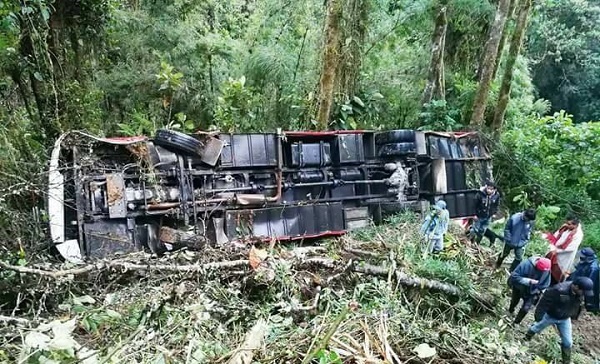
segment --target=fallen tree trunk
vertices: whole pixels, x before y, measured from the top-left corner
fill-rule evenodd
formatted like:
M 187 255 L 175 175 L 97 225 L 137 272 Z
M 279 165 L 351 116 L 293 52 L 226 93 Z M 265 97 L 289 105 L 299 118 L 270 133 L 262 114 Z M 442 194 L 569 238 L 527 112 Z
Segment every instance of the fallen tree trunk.
M 229 268 L 237 268 L 245 266 L 249 266 L 249 260 L 237 260 L 231 261 L 214 262 L 202 264 L 181 265 L 151 264 L 143 264 L 119 261 L 100 262 L 88 265 L 78 268 L 63 270 L 45 270 L 34 268 L 10 265 L 4 262 L 0 261 L 0 268 L 26 274 L 32 274 L 54 278 L 58 278 L 71 275 L 78 275 L 95 271 L 100 271 L 111 268 L 116 269 L 146 271 L 155 271 L 178 272 L 186 273 L 191 272 L 201 272 L 218 269 Z
M 94 271 L 100 271 L 111 268 L 116 269 L 146 271 L 175 272 L 185 273 L 204 272 L 208 270 L 249 267 L 249 260 L 237 260 L 233 261 L 214 262 L 202 264 L 181 265 L 151 264 L 138 264 L 134 263 L 117 261 L 92 264 L 79 268 L 63 270 L 56 270 L 52 271 L 19 266 L 13 266 L 0 261 L 1 268 L 21 273 L 38 275 L 53 278 L 58 278 L 70 275 L 78 275 Z M 411 276 L 396 270 L 394 274 L 399 283 L 406 286 L 421 287 L 440 291 L 452 295 L 461 295 L 460 289 L 453 285 L 429 279 Z M 390 273 L 390 269 L 361 262 L 355 262 L 350 270 L 360 273 L 375 275 L 382 275 L 386 276 Z M 338 263 L 334 259 L 319 257 L 297 260 L 294 266 L 298 266 L 316 265 L 327 268 L 334 268 Z
M 410 276 L 403 272 L 396 270 L 393 273 L 397 281 L 403 286 L 427 288 L 455 296 L 459 296 L 464 294 L 457 286 L 433 280 L 418 277 Z M 358 264 L 353 268 L 356 272 L 374 275 L 388 276 L 390 272 L 390 269 L 378 266 L 367 264 Z
M 51 271 L 34 268 L 10 265 L 0 261 L 0 268 L 26 274 L 30 274 L 48 277 L 54 279 L 71 275 L 78 275 L 96 271 L 97 272 L 109 269 L 120 269 L 124 271 L 130 270 L 156 272 L 195 273 L 204 273 L 211 270 L 228 269 L 246 267 L 250 267 L 250 260 L 235 260 L 197 264 L 182 265 L 172 264 L 143 264 L 119 261 L 100 262 L 73 269 Z M 409 287 L 418 287 L 441 292 L 453 296 L 465 296 L 470 297 L 482 307 L 487 310 L 493 310 L 493 305 L 489 299 L 480 295 L 465 291 L 454 285 L 430 279 L 409 275 L 393 268 L 388 268 L 357 261 L 345 267 L 344 271 L 352 271 L 364 274 L 386 276 L 393 275 L 399 284 Z M 296 259 L 292 266 L 298 268 L 313 266 L 330 269 L 335 268 L 346 262 L 323 257 L 314 257 L 303 259 Z

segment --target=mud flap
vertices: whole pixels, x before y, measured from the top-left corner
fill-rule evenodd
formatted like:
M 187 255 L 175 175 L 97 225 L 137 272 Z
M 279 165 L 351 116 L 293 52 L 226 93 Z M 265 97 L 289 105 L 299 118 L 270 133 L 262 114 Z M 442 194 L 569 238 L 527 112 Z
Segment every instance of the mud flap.
M 214 228 L 215 228 L 216 242 L 218 246 L 223 245 L 229 242 L 229 240 L 224 230 L 225 224 L 225 218 L 223 217 L 214 217 L 213 219 L 212 217 Z

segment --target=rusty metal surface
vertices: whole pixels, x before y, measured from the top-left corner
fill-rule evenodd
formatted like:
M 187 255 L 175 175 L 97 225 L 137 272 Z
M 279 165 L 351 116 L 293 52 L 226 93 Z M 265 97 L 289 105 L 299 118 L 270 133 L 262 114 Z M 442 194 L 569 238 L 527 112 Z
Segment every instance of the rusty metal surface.
M 107 174 L 106 177 L 107 199 L 109 214 L 110 218 L 119 218 L 126 217 L 127 210 L 125 196 L 125 187 L 123 175 L 120 173 L 115 173 L 113 174 Z
M 224 142 L 214 137 L 207 135 L 201 135 L 200 139 L 202 147 L 198 152 L 203 162 L 211 166 L 215 166 L 218 161 L 224 146 Z
M 160 230 L 159 240 L 167 243 L 174 244 L 190 240 L 194 237 L 194 234 L 185 231 L 179 230 L 165 226 L 162 226 Z

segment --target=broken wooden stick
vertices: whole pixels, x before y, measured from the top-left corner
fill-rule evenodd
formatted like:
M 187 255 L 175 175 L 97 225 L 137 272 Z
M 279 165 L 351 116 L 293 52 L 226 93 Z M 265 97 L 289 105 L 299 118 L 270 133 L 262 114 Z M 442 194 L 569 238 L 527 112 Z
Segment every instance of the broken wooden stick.
M 249 260 L 243 260 L 224 261 L 181 265 L 175 264 L 135 263 L 120 260 L 110 261 L 102 261 L 77 268 L 62 270 L 50 270 L 10 265 L 0 260 L 0 268 L 20 273 L 44 276 L 56 279 L 62 277 L 112 269 L 158 272 L 197 273 L 202 274 L 210 270 L 247 268 L 251 265 Z M 358 261 L 346 267 L 345 271 L 352 271 L 365 274 L 385 276 L 393 275 L 397 282 L 403 286 L 424 288 L 437 291 L 454 296 L 469 296 L 482 307 L 487 310 L 493 310 L 493 305 L 483 296 L 463 291 L 455 285 L 434 280 L 409 275 L 393 267 L 389 268 L 373 265 Z M 293 268 L 316 266 L 330 269 L 335 268 L 346 262 L 324 257 L 311 257 L 313 258 L 297 259 L 293 263 Z
M 0 322 L 10 324 L 29 325 L 33 322 L 27 319 L 9 316 L 0 315 Z
M 116 269 L 147 271 L 176 272 L 186 273 L 187 272 L 203 272 L 209 270 L 228 268 L 237 268 L 245 266 L 249 266 L 249 260 L 237 260 L 231 261 L 213 262 L 201 264 L 178 265 L 174 264 L 170 265 L 164 264 L 154 264 L 150 263 L 146 264 L 133 263 L 120 261 L 102 262 L 87 265 L 80 268 L 76 268 L 63 270 L 48 270 L 10 265 L 4 262 L 0 261 L 0 268 L 26 274 L 31 274 L 45 276 L 53 278 L 58 278 L 71 275 L 77 275 L 95 271 L 100 271 L 111 268 Z
M 227 362 L 227 364 L 251 364 L 253 359 L 254 351 L 259 349 L 262 345 L 262 343 L 268 332 L 269 328 L 265 320 L 259 319 L 246 335 L 244 341 L 233 353 L 231 357 Z
M 454 285 L 437 281 L 419 277 L 410 276 L 405 273 L 398 270 L 395 270 L 394 274 L 397 281 L 404 286 L 419 287 L 440 291 L 450 295 L 458 296 L 463 293 L 460 288 Z M 356 272 L 374 275 L 388 276 L 390 273 L 390 269 L 374 265 L 366 264 L 360 263 L 362 264 L 356 264 L 353 268 Z

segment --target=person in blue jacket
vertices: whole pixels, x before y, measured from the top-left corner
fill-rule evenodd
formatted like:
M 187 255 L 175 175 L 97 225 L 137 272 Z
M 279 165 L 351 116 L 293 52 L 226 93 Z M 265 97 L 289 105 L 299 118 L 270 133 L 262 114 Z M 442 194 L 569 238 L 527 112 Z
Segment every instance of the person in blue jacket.
M 511 251 L 514 251 L 515 258 L 511 265 L 510 269 L 511 273 L 521 262 L 523 258 L 524 249 L 531 237 L 531 233 L 533 229 L 536 216 L 536 209 L 527 209 L 527 210 L 513 214 L 508 220 L 505 226 L 503 239 L 504 241 L 504 247 L 496 262 L 496 268 L 500 268 L 505 258 L 509 255 Z
M 543 257 L 532 257 L 519 264 L 515 270 L 511 274 L 508 280 L 508 284 L 512 289 L 512 294 L 509 309 L 511 316 L 519 302 L 523 299 L 523 303 L 514 321 L 514 324 L 519 324 L 527 314 L 531 308 L 536 302 L 541 294 L 550 284 L 550 275 L 551 261 Z
M 586 310 L 592 312 L 596 313 L 600 311 L 600 269 L 597 257 L 593 249 L 588 247 L 583 249 L 579 252 L 580 260 L 575 269 L 569 276 L 567 280 L 569 281 L 573 281 L 580 277 L 586 277 L 592 280 L 594 285 L 593 292 L 593 296 L 587 297 L 585 299 Z
M 421 227 L 420 232 L 423 235 L 428 239 L 430 252 L 436 254 L 443 250 L 443 244 L 444 234 L 447 232 L 449 224 L 449 212 L 446 207 L 446 202 L 443 200 L 438 200 L 434 206 L 432 212 L 428 213 Z

